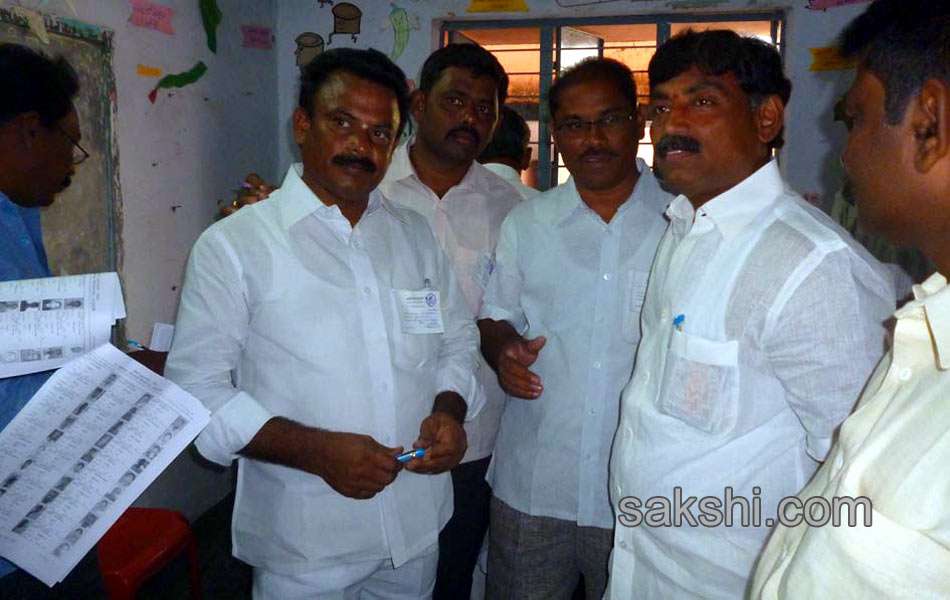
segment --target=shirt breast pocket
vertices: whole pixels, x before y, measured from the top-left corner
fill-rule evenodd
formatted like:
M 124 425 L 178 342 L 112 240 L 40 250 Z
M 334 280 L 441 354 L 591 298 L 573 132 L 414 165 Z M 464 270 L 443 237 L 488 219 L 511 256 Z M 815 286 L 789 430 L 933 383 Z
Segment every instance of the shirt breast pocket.
M 632 270 L 627 273 L 624 284 L 622 300 L 622 336 L 625 342 L 636 344 L 639 340 L 641 334 L 640 327 L 640 316 L 646 292 L 649 273 L 641 271 Z
M 663 376 L 662 395 L 659 401 L 659 411 L 677 419 L 694 428 L 716 435 L 729 431 L 734 426 L 736 419 L 739 388 L 738 340 L 715 341 L 673 330 Z
M 438 328 L 440 332 L 424 332 L 437 329 L 423 319 L 419 319 L 420 315 L 417 310 L 414 314 L 406 314 L 405 301 L 400 299 L 400 294 L 406 291 L 393 289 L 390 294 L 393 323 L 392 330 L 392 342 L 393 362 L 398 367 L 405 369 L 417 369 L 432 363 L 436 360 L 441 336 L 441 315 L 438 320 Z M 430 295 L 424 290 L 409 292 L 414 295 L 418 295 L 428 300 Z M 434 311 L 440 310 L 440 305 L 430 306 Z M 433 296 L 438 303 L 438 294 Z M 415 316 L 416 320 L 408 321 Z

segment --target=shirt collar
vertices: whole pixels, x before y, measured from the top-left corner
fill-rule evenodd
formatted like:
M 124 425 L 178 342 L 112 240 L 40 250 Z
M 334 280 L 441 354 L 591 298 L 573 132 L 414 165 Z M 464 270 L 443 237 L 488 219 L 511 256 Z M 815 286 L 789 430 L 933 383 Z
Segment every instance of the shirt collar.
M 695 211 L 686 196 L 680 195 L 671 204 L 666 214 L 670 218 L 674 231 L 688 230 L 694 219 L 696 214 L 709 217 L 726 240 L 733 238 L 752 222 L 763 210 L 775 202 L 778 197 L 785 192 L 785 185 L 778 168 L 776 161 L 772 160 L 735 186 L 708 201 Z
M 320 200 L 302 179 L 303 163 L 295 163 L 289 168 L 278 192 L 275 193 L 282 226 L 287 229 L 311 214 L 326 219 L 342 218 L 342 214 L 336 205 L 328 205 Z M 368 204 L 364 215 L 371 214 L 381 207 L 385 207 L 389 212 L 402 219 L 398 212 L 394 211 L 382 197 L 377 188 L 370 193 Z
M 946 277 L 939 272 L 934 274 L 922 283 L 913 286 L 914 300 L 907 303 L 895 313 L 897 319 L 905 318 L 919 309 L 923 311 L 933 343 L 936 361 L 941 369 L 950 369 L 950 290 Z
M 393 153 L 385 183 L 399 181 L 410 177 L 421 186 L 428 187 L 420 179 L 409 155 L 409 150 L 417 139 L 413 136 L 403 144 L 397 147 Z M 475 189 L 479 187 L 479 176 L 483 167 L 477 161 L 473 161 L 460 182 L 452 188 L 467 189 Z
M 670 196 L 662 190 L 651 170 L 642 159 L 636 158 L 636 165 L 639 175 L 637 182 L 629 197 L 618 209 L 618 214 L 632 204 L 631 200 L 641 203 L 649 210 L 655 210 L 657 214 L 661 214 L 669 201 Z M 553 224 L 558 225 L 578 210 L 586 207 L 576 187 L 573 177 L 570 177 L 567 182 L 557 188 L 563 192 L 550 199 L 552 203 L 551 210 Z

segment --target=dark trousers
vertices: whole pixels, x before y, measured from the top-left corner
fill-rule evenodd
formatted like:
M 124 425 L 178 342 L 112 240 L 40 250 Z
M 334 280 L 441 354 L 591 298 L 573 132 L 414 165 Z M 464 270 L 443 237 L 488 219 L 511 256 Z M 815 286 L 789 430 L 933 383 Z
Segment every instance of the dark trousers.
M 454 496 L 454 514 L 441 532 L 439 538 L 439 556 L 433 600 L 468 600 L 471 594 L 472 574 L 488 527 L 491 490 L 485 479 L 491 456 L 485 458 L 460 464 L 451 471 Z

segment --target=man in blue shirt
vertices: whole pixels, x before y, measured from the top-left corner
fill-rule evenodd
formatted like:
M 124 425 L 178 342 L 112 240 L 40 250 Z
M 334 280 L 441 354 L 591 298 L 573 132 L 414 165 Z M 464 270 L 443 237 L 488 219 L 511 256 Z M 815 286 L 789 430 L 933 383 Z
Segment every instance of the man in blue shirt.
M 0 94 L 0 282 L 51 276 L 42 239 L 39 208 L 51 205 L 56 195 L 68 186 L 76 166 L 88 156 L 78 143 L 81 136 L 77 114 L 73 102 L 80 86 L 76 73 L 63 57 L 53 60 L 23 46 L 12 44 L 0 44 L 0 81 L 4 82 L 4 93 Z M 52 371 L 0 379 L 0 430 L 6 426 L 50 376 Z M 22 573 L 8 577 L 17 570 L 11 563 L 0 559 L 0 596 L 7 598 L 7 594 L 30 584 Z

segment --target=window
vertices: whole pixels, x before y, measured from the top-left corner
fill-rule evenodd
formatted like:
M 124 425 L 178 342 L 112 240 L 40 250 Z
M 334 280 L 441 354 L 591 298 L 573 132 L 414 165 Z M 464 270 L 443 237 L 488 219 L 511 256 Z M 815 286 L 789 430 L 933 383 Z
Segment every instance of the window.
M 685 29 L 732 29 L 744 35 L 753 35 L 777 46 L 781 52 L 784 27 L 784 14 L 779 11 L 721 15 L 674 15 L 516 21 L 481 21 L 447 22 L 442 25 L 442 43 L 476 43 L 493 52 L 510 77 L 508 104 L 523 116 L 531 128 L 532 167 L 521 175 L 525 182 L 543 190 L 566 181 L 569 176 L 551 142 L 545 96 L 558 73 L 588 57 L 601 56 L 621 61 L 633 70 L 641 102 L 649 98 L 647 68 L 658 44 Z M 648 132 L 641 141 L 638 155 L 652 165 L 653 149 Z

